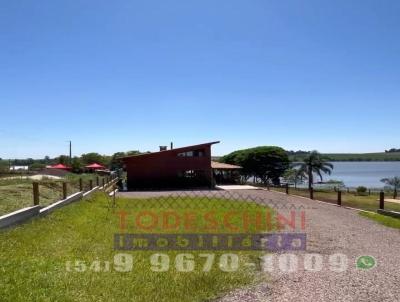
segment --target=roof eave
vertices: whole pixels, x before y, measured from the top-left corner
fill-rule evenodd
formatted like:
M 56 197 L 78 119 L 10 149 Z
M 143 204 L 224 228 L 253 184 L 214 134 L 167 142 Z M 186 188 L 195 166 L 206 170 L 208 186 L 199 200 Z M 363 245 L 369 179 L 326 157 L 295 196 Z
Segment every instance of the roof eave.
M 166 150 L 140 154 L 125 156 L 116 158 L 121 160 L 128 159 L 134 157 L 146 156 L 163 153 L 163 152 L 178 151 L 182 151 L 186 149 L 197 148 L 203 146 L 209 146 L 215 144 L 220 143 L 220 141 L 215 141 L 211 142 L 205 143 L 200 144 L 182 147 Z

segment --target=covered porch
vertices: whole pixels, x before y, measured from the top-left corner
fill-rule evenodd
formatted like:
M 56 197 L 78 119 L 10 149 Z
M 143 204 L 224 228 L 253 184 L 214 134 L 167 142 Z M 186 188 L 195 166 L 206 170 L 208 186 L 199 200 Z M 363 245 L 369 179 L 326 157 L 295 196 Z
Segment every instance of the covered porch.
M 217 185 L 222 184 L 236 184 L 240 183 L 240 176 L 239 172 L 242 167 L 240 166 L 229 164 L 212 161 L 211 160 L 211 164 L 213 175 L 214 180 Z

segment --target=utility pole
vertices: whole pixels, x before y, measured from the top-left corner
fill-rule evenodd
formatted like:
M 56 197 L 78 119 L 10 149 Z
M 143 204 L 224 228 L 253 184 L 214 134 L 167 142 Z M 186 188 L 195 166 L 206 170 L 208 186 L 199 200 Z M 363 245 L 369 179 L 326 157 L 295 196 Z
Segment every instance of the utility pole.
M 72 142 L 70 139 L 69 144 L 69 162 L 71 166 L 72 164 Z

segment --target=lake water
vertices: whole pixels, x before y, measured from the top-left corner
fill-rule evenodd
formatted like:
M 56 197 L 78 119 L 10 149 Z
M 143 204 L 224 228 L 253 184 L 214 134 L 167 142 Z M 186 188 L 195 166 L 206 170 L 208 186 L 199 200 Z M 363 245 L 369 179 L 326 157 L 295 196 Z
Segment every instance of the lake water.
M 396 176 L 400 176 L 400 161 L 395 162 L 332 162 L 334 168 L 331 175 L 327 175 L 323 174 L 324 181 L 331 179 L 344 181 L 345 186 L 350 187 L 364 186 L 370 188 L 381 188 L 386 185 L 379 181 L 383 178 L 388 178 Z

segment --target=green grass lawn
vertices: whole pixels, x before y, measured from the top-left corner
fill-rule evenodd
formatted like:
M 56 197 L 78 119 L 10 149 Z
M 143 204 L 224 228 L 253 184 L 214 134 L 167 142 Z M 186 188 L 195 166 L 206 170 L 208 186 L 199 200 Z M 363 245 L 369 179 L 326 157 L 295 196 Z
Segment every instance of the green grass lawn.
M 391 217 L 375 213 L 361 212 L 359 214 L 364 217 L 371 219 L 379 223 L 388 227 L 400 229 L 400 219 L 398 218 Z
M 12 179 L 0 179 L 0 216 L 17 210 L 26 207 L 33 206 L 32 180 L 20 178 Z M 40 205 L 45 206 L 49 205 L 61 199 L 62 199 L 62 180 L 57 180 L 47 179 L 39 182 L 40 184 Z M 85 191 L 89 190 L 89 180 L 92 178 L 94 187 L 96 184 L 94 174 L 86 174 L 78 175 L 70 174 L 65 179 L 68 183 L 67 189 L 68 195 L 72 194 L 79 191 L 79 178 L 83 178 L 83 187 Z
M 352 207 L 369 211 L 376 211 L 379 207 L 379 194 L 375 193 L 370 195 L 362 196 L 358 195 L 353 192 L 348 193 L 344 191 L 342 193 L 342 205 L 345 206 Z M 331 191 L 315 190 L 314 195 L 314 199 L 333 203 L 337 204 L 337 192 Z M 306 197 L 309 198 L 309 191 L 306 189 L 298 189 L 290 188 L 290 194 L 295 195 Z M 400 204 L 385 202 L 385 209 L 397 211 L 400 211 Z M 275 190 L 281 192 L 285 192 L 285 188 L 271 188 L 271 190 Z M 385 198 L 392 198 L 391 194 L 387 194 Z
M 223 272 L 216 263 L 207 273 L 202 270 L 205 260 L 198 255 L 213 252 L 182 251 L 178 253 L 192 253 L 195 258 L 195 269 L 190 272 L 178 272 L 173 262 L 178 251 L 123 251 L 133 257 L 133 268 L 129 272 L 118 272 L 113 262 L 114 256 L 121 252 L 113 250 L 113 235 L 120 232 L 118 214 L 121 210 L 130 213 L 146 210 L 156 213 L 172 210 L 182 214 L 189 210 L 198 214 L 215 211 L 218 222 L 227 211 L 246 209 L 250 214 L 269 209 L 254 203 L 215 199 L 193 198 L 186 197 L 166 200 L 158 198 L 141 200 L 135 199 L 117 199 L 115 208 L 104 193 L 98 193 L 92 197 L 70 205 L 42 218 L 37 218 L 15 228 L 1 231 L 0 252 L 1 257 L 0 300 L 7 301 L 207 301 L 235 288 L 245 286 L 257 281 L 259 276 L 258 270 L 241 264 L 249 261 L 257 262 L 261 252 L 238 252 L 240 267 L 232 272 Z M 155 253 L 166 253 L 170 259 L 170 269 L 164 272 L 155 272 L 151 270 L 150 256 Z M 75 271 L 83 263 L 74 261 L 82 261 L 88 268 L 83 272 Z M 105 261 L 111 261 L 109 272 L 105 268 Z M 220 228 L 214 232 L 228 233 L 226 229 Z M 215 252 L 217 262 L 223 251 Z M 139 230 L 132 229 L 128 222 L 128 231 L 132 233 Z M 173 233 L 186 233 L 181 228 Z M 235 217 L 232 223 L 239 223 Z M 68 271 L 67 266 L 68 260 L 70 265 Z M 162 228 L 156 230 L 164 232 Z
M 22 208 L 27 207 L 33 206 L 32 180 L 16 179 L 8 180 L 0 180 L 0 216 L 17 210 Z M 44 184 L 40 186 L 40 205 L 49 205 L 55 201 L 59 200 L 62 195 L 61 185 L 54 182 L 50 184 Z

